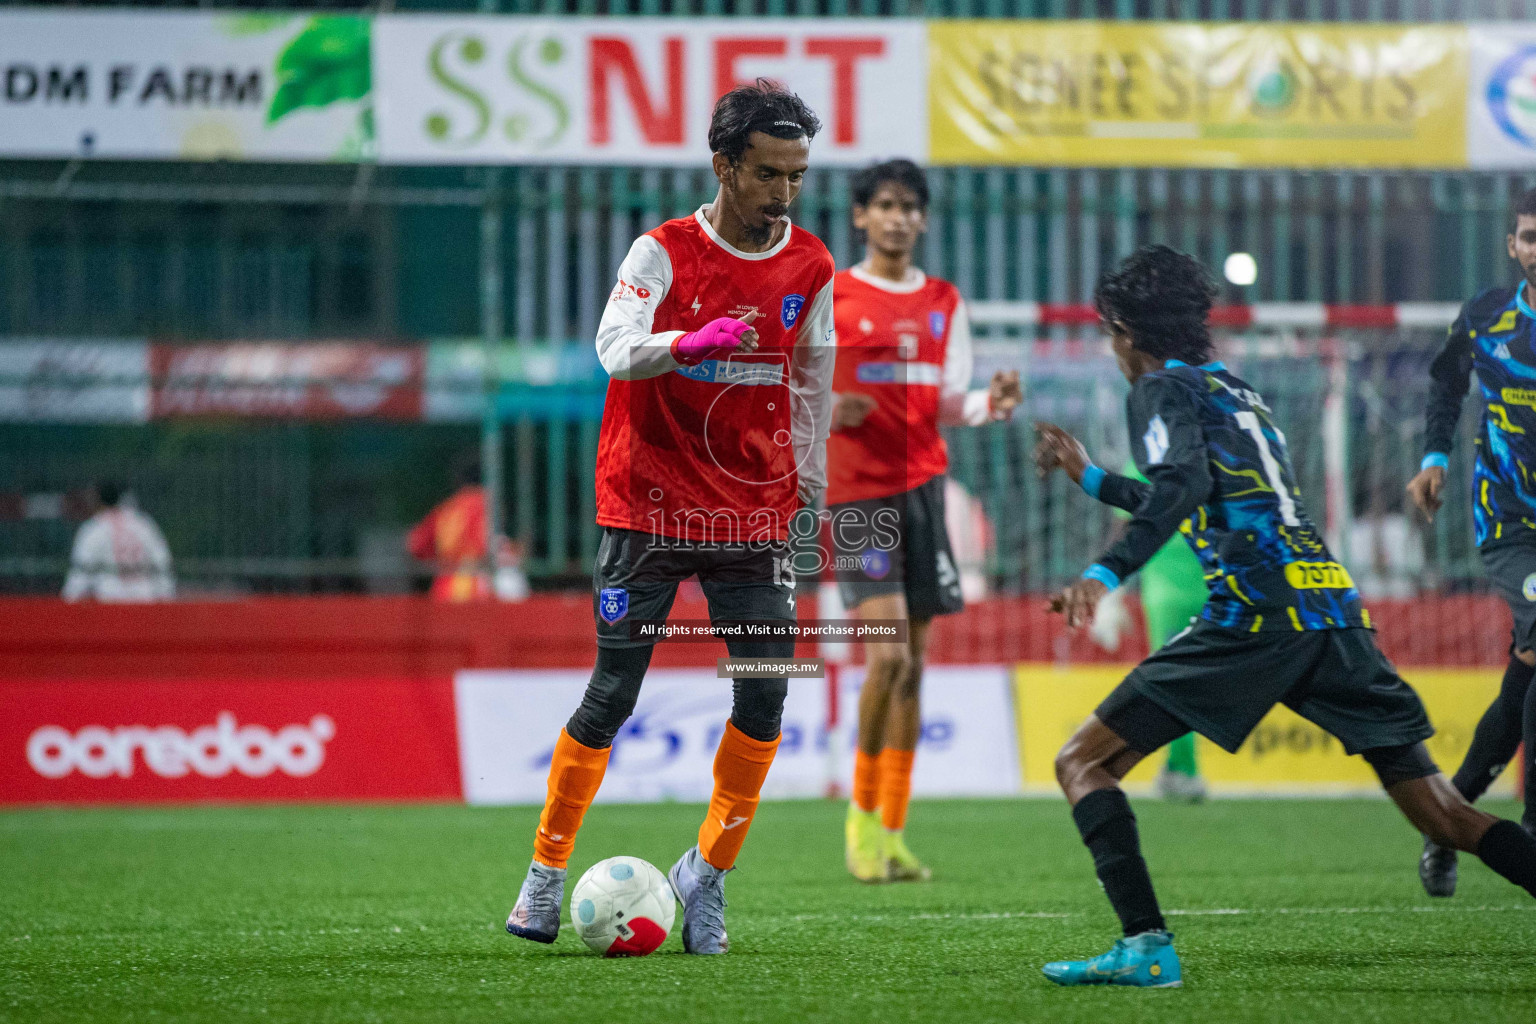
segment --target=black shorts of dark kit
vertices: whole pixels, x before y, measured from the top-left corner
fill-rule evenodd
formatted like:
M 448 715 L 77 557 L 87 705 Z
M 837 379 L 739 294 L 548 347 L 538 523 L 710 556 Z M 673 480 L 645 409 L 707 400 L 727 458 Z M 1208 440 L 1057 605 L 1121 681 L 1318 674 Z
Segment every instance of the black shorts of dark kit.
M 872 597 L 901 593 L 905 595 L 910 618 L 923 620 L 964 610 L 958 573 L 945 523 L 944 473 L 911 490 L 890 496 L 838 504 L 829 507 L 834 560 L 833 572 L 844 606 L 850 610 Z M 886 510 L 881 521 L 874 518 L 879 511 Z
M 795 622 L 794 581 L 786 544 L 776 543 L 764 547 L 708 545 L 605 527 L 594 571 L 594 611 L 599 647 L 596 664 L 581 704 L 567 723 L 566 732 L 580 744 L 598 749 L 610 746 L 637 703 L 656 640 L 630 637 L 631 621 L 666 621 L 680 581 L 698 574 L 713 622 Z M 787 689 L 786 678 L 744 678 L 733 680 L 732 723 L 750 738 L 769 743 L 779 735 Z M 727 651 L 734 658 L 791 658 L 795 653 L 793 639 L 726 640 Z M 602 591 L 622 588 L 626 595 L 625 611 L 611 622 L 602 616 Z
M 1497 592 L 1510 608 L 1513 618 L 1512 641 L 1515 650 L 1536 649 L 1536 543 L 1531 539 L 1496 541 L 1485 543 L 1480 551 L 1486 574 Z
M 765 544 L 709 544 L 608 527 L 604 528 L 593 573 L 593 610 L 598 646 L 612 648 L 650 646 L 657 641 L 631 635 L 636 622 L 664 622 L 668 617 L 680 582 L 697 574 L 714 623 L 796 621 L 794 576 L 787 542 L 772 541 Z M 603 590 L 624 590 L 627 608 L 610 622 L 602 613 Z
M 1375 645 L 1372 631 L 1363 628 L 1286 632 L 1240 633 L 1201 620 L 1143 661 L 1096 709 L 1095 716 L 1137 751 L 1147 755 L 1193 729 L 1233 754 L 1273 705 L 1281 703 L 1340 740 L 1347 754 L 1363 754 L 1387 784 L 1434 775 L 1438 770 L 1421 744 L 1434 733 L 1421 700 Z

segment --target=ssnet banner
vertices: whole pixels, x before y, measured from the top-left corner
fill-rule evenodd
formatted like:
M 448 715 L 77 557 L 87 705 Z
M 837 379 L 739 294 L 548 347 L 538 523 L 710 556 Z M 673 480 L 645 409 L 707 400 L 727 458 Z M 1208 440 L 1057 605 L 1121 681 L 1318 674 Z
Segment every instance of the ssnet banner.
M 860 164 L 888 155 L 922 155 L 926 150 L 924 55 L 926 27 L 915 20 L 585 19 L 397 16 L 378 18 L 374 30 L 382 156 L 388 162 L 420 163 L 703 164 L 709 160 L 708 127 L 714 100 L 736 86 L 767 76 L 800 94 L 825 122 L 813 150 L 817 163 Z

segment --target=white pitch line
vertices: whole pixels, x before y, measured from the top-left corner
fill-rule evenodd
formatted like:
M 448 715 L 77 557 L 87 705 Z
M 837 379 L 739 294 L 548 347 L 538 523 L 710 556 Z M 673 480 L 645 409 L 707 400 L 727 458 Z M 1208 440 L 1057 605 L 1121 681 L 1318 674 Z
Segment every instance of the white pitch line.
M 1536 911 L 1536 905 L 1508 906 L 1477 905 L 1469 906 L 1250 908 L 1169 909 L 1162 912 L 1167 916 L 1351 915 L 1366 914 L 1519 912 Z M 1029 919 L 1058 920 L 1086 916 L 1083 912 L 978 912 L 974 913 L 932 913 L 864 915 L 812 914 L 788 915 L 786 919 L 797 922 L 830 920 L 863 922 L 938 921 L 963 921 Z
M 1242 916 L 1307 915 L 1516 913 L 1536 911 L 1536 904 L 1513 906 L 1449 906 L 1171 909 L 1163 911 L 1165 916 Z M 753 920 L 760 922 L 799 922 L 822 921 L 867 922 L 1022 920 L 1064 920 L 1087 916 L 1086 912 L 1018 912 L 880 914 L 830 914 L 758 915 Z M 500 931 L 501 924 L 463 922 L 433 926 L 418 924 L 413 926 L 385 925 L 374 927 L 335 927 L 311 929 L 274 928 L 255 930 L 179 931 L 176 936 L 184 938 L 207 934 L 244 938 L 296 938 L 323 935 L 358 935 L 382 932 L 394 934 L 467 929 Z M 5 941 L 89 940 L 94 941 L 144 939 L 152 930 L 129 933 L 45 933 L 0 936 Z
M 1323 908 L 1222 908 L 1182 910 L 1178 909 L 1163 911 L 1168 916 L 1223 916 L 1246 915 L 1332 915 L 1355 914 L 1514 912 L 1520 912 L 1536 910 L 1536 906 L 1498 906 L 1480 905 L 1476 906 L 1345 907 Z

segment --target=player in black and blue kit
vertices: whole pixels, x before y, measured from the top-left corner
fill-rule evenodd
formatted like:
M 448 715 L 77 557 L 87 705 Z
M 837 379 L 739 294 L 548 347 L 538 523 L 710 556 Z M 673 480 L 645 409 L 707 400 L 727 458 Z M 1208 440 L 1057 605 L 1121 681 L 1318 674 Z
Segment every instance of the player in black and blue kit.
M 1125 935 L 1110 951 L 1088 960 L 1050 962 L 1043 971 L 1060 985 L 1178 986 L 1183 976 L 1140 850 L 1135 818 L 1118 783 L 1137 762 L 1192 729 L 1233 752 L 1276 702 L 1284 704 L 1338 738 L 1349 753 L 1365 756 L 1393 800 L 1415 826 L 1441 844 L 1476 853 L 1495 871 L 1536 895 L 1536 841 L 1516 824 L 1474 810 L 1439 772 L 1422 743 L 1434 732 L 1418 697 L 1375 646 L 1369 619 L 1347 570 L 1334 560 L 1308 517 L 1290 465 L 1285 438 L 1262 398 L 1213 357 L 1206 319 L 1216 290 L 1198 261 L 1161 245 L 1141 249 L 1101 283 L 1095 300 L 1121 370 L 1132 384 L 1127 406 L 1133 453 L 1147 484 L 1094 467 L 1079 441 L 1056 426 L 1041 423 L 1035 463 L 1043 475 L 1061 467 L 1093 497 L 1134 513 L 1121 538 L 1051 604 L 1073 628 L 1089 623 L 1099 599 L 1139 569 L 1175 532 L 1182 532 L 1204 564 L 1210 597 L 1199 619 L 1140 664 L 1098 707 L 1056 757 L 1057 776 Z
M 1520 285 L 1488 289 L 1465 304 L 1451 327 L 1446 344 L 1433 363 L 1422 468 L 1408 486 L 1409 496 L 1431 521 L 1440 506 L 1455 429 L 1473 370 L 1477 373 L 1482 409 L 1475 449 L 1473 496 L 1475 535 L 1488 576 L 1513 613 L 1511 655 L 1496 699 L 1484 714 L 1453 784 L 1468 802 L 1477 800 L 1509 763 L 1523 739 L 1526 787 L 1523 826 L 1536 836 L 1536 590 L 1536 307 L 1536 188 L 1519 198 L 1506 242 L 1508 254 L 1522 269 Z M 1418 872 L 1430 896 L 1453 896 L 1457 881 L 1456 853 L 1427 837 Z

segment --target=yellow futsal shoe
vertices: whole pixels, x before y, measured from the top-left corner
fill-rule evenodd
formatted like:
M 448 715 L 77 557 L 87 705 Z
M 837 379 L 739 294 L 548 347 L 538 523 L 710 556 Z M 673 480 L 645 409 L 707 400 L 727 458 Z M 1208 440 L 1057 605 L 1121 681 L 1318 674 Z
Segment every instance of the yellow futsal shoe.
M 890 881 L 930 881 L 932 871 L 916 857 L 905 844 L 903 831 L 887 831 L 882 829 L 884 853 Z
M 889 880 L 886 858 L 882 840 L 883 831 L 878 810 L 866 812 L 850 801 L 845 827 L 845 852 L 848 871 L 859 881 L 867 883 L 882 883 Z

